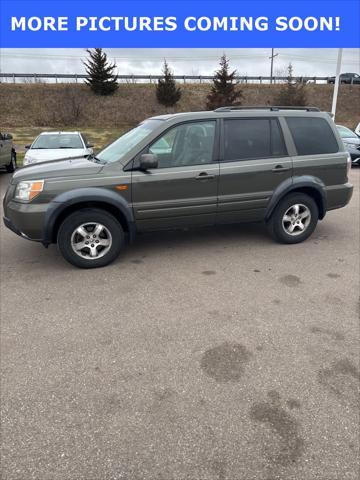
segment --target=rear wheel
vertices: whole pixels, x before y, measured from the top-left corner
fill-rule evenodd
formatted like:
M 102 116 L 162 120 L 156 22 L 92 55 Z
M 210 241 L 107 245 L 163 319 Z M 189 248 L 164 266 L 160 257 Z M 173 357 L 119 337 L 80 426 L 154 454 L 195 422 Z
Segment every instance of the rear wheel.
M 99 209 L 84 209 L 75 212 L 68 216 L 63 222 L 60 227 L 57 240 L 59 249 L 64 258 L 71 264 L 81 268 L 91 268 L 102 267 L 109 264 L 117 258 L 124 244 L 124 233 L 121 225 L 111 214 Z
M 13 173 L 15 171 L 16 167 L 16 154 L 15 152 L 11 152 L 11 157 L 10 162 L 7 166 L 6 164 L 6 169 L 8 173 Z
M 293 244 L 301 242 L 305 240 L 312 234 L 316 227 L 318 221 L 319 215 L 317 204 L 310 196 L 300 193 L 294 193 L 286 196 L 276 207 L 268 223 L 268 228 L 270 233 L 275 240 L 281 243 Z

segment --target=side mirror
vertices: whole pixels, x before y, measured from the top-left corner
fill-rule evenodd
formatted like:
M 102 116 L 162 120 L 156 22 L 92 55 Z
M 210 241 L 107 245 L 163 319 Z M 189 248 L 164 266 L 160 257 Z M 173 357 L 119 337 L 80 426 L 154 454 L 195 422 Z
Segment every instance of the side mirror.
M 92 148 L 95 146 L 92 144 L 88 143 L 87 145 L 86 143 L 86 148 Z
M 25 149 L 27 150 L 30 149 L 31 145 L 25 145 Z
M 11 134 L 7 133 L 3 135 L 5 141 L 6 140 L 11 140 L 13 138 Z
M 152 154 L 142 154 L 140 158 L 140 170 L 145 171 L 159 167 L 158 166 L 158 160 L 156 155 Z

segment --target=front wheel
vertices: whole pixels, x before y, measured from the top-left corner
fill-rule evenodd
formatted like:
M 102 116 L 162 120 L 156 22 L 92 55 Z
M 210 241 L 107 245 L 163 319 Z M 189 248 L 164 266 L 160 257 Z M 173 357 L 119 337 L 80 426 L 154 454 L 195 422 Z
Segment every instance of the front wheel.
M 6 164 L 6 169 L 8 173 L 13 173 L 15 171 L 16 167 L 16 153 L 12 151 L 11 156 L 10 162 L 7 166 Z
M 270 233 L 275 240 L 281 243 L 292 244 L 299 243 L 305 240 L 312 234 L 316 227 L 319 216 L 319 211 L 316 203 L 313 198 L 305 194 L 300 193 L 288 194 L 282 201 L 281 199 L 268 222 L 268 228 Z
M 82 209 L 71 214 L 64 220 L 59 229 L 57 241 L 59 250 L 65 259 L 71 264 L 80 268 L 91 268 L 102 267 L 107 265 L 116 259 L 124 245 L 124 233 L 121 225 L 112 215 L 105 211 L 98 209 Z

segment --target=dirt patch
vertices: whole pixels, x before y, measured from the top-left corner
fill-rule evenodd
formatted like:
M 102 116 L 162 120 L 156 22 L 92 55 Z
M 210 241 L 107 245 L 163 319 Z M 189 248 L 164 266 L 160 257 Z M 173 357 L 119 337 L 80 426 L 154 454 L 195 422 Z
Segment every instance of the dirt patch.
M 323 335 L 331 338 L 338 341 L 343 341 L 345 337 L 342 333 L 335 330 L 314 326 L 310 328 L 311 333 Z
M 220 383 L 227 382 L 238 382 L 241 378 L 244 372 L 244 368 L 251 358 L 251 354 L 245 346 L 235 343 L 225 343 L 210 349 L 205 352 L 201 360 L 201 367 L 205 374 Z
M 334 394 L 342 401 L 358 409 L 360 406 L 360 373 L 356 366 L 347 358 L 344 358 L 335 362 L 329 367 L 321 369 L 318 373 L 318 377 L 319 383 L 325 387 L 330 392 Z
M 326 275 L 330 278 L 336 279 L 334 278 L 339 278 L 342 276 L 339 274 L 330 272 L 331 273 L 329 273 Z
M 274 475 L 274 478 L 279 478 L 274 474 L 278 466 L 285 467 L 294 463 L 301 457 L 304 451 L 304 442 L 299 432 L 300 428 L 298 422 L 294 416 L 281 406 L 281 399 L 279 394 L 275 390 L 268 393 L 269 401 L 265 401 L 254 404 L 250 411 L 250 418 L 254 421 L 266 425 L 277 438 L 277 441 L 272 441 L 268 444 L 264 443 L 263 447 L 265 456 Z M 287 403 L 291 402 L 292 407 L 295 401 L 288 400 Z
M 301 281 L 299 277 L 294 275 L 289 274 L 280 278 L 279 281 L 289 287 L 296 287 L 300 285 Z

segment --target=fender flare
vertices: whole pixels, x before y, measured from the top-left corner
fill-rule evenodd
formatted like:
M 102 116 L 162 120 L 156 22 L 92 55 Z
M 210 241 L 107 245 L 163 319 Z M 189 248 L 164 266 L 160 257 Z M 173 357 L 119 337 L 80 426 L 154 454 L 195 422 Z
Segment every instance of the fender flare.
M 132 236 L 134 228 L 134 220 L 132 208 L 124 198 L 118 194 L 108 189 L 93 187 L 86 187 L 67 191 L 58 195 L 50 202 L 45 215 L 43 230 L 43 245 L 49 245 L 52 241 L 52 236 L 56 222 L 62 212 L 70 206 L 86 202 L 99 202 L 108 204 L 118 209 L 119 212 L 124 216 L 129 227 L 129 232 Z
M 300 176 L 289 178 L 283 182 L 275 189 L 268 205 L 265 217 L 265 221 L 269 219 L 280 200 L 287 194 L 298 189 L 303 188 L 310 188 L 316 191 L 319 195 L 321 202 L 319 210 L 319 218 L 323 219 L 326 213 L 327 205 L 327 199 L 325 185 L 322 180 L 317 177 L 309 175 Z

